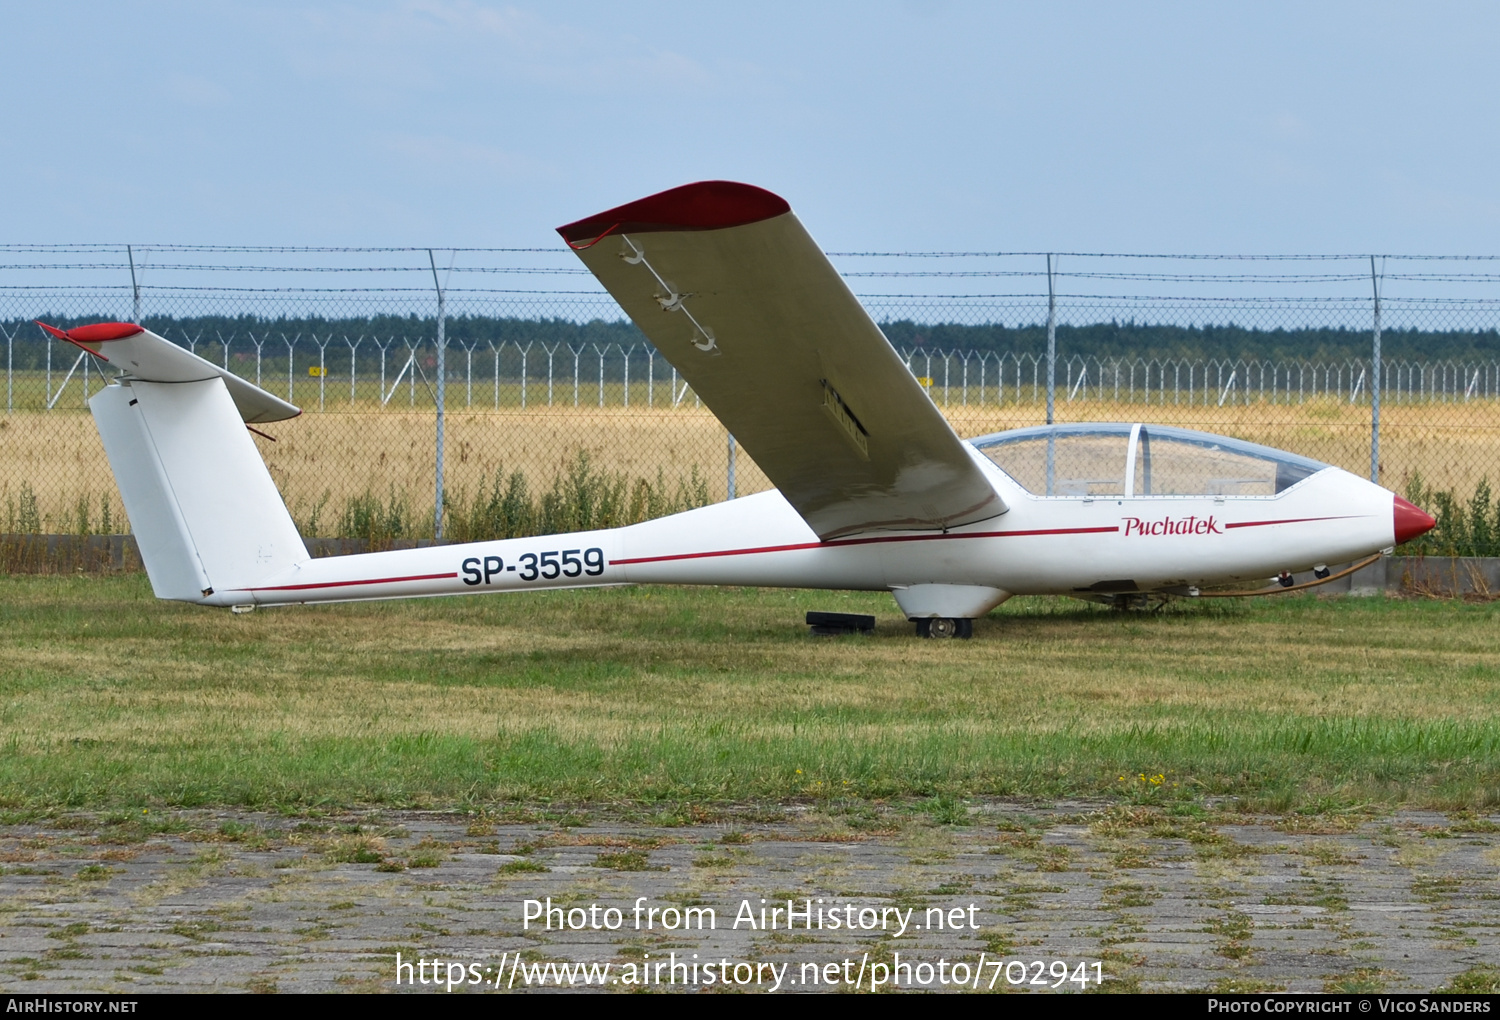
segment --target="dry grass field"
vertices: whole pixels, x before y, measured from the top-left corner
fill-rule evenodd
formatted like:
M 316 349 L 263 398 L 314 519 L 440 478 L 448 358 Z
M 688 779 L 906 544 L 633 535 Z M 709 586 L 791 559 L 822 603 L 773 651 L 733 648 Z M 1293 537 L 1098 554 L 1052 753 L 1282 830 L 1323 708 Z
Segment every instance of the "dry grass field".
M 450 490 L 472 491 L 496 472 L 522 471 L 535 484 L 546 484 L 582 449 L 600 466 L 628 477 L 654 480 L 659 470 L 670 487 L 698 472 L 713 499 L 725 492 L 727 435 L 708 410 L 685 405 L 678 408 L 544 406 L 486 411 L 455 410 L 448 415 L 446 478 Z M 326 496 L 332 508 L 362 494 L 403 496 L 416 508 L 430 501 L 434 461 L 432 409 L 357 408 L 307 413 L 298 419 L 264 427 L 277 441 L 256 440 L 295 514 Z M 87 498 L 95 529 L 101 499 L 112 499 L 118 525 L 119 499 L 92 421 L 85 411 L 60 409 L 0 415 L 0 515 L 7 530 L 17 530 L 16 510 L 23 483 L 36 494 L 41 530 L 76 531 L 79 498 Z M 1082 401 L 1058 404 L 1059 421 L 1148 421 L 1227 434 L 1302 453 L 1364 475 L 1368 473 L 1369 409 L 1329 400 L 1297 405 L 1258 404 L 1218 407 Z M 1394 405 L 1383 410 L 1382 482 L 1400 491 L 1418 471 L 1428 485 L 1467 496 L 1483 477 L 1500 482 L 1500 406 L 1491 401 Z M 967 406 L 950 404 L 942 409 L 965 438 L 1043 422 L 1041 406 L 1029 404 Z M 737 456 L 737 492 L 744 495 L 770 486 L 742 449 Z
M 654 480 L 659 470 L 669 486 L 690 480 L 695 469 L 713 497 L 721 498 L 726 484 L 727 433 L 706 410 L 551 408 L 448 415 L 445 482 L 455 494 L 472 491 L 497 472 L 521 471 L 535 483 L 548 483 L 580 450 L 588 453 L 596 464 L 627 477 Z M 260 428 L 276 440 L 255 439 L 294 515 L 326 496 L 333 507 L 362 494 L 405 496 L 414 506 L 430 505 L 435 456 L 432 412 L 376 411 L 308 413 L 297 419 Z M 85 412 L 23 412 L 0 418 L 0 515 L 16 503 L 23 483 L 36 492 L 44 530 L 73 531 L 78 499 L 85 496 L 95 510 L 101 498 L 110 498 L 118 515 L 120 501 L 92 419 Z M 770 487 L 764 476 L 741 451 L 737 457 L 737 486 L 741 495 Z
M 229 613 L 155 601 L 142 574 L 113 577 L 0 577 L 0 808 L 168 804 L 445 805 L 496 800 L 771 800 L 928 795 L 1238 797 L 1262 809 L 1376 802 L 1488 809 L 1500 800 L 1500 745 L 1494 603 L 1294 596 L 1248 604 L 1178 604 L 1158 614 L 1125 614 L 1066 600 L 1018 599 L 977 623 L 974 641 L 919 641 L 885 594 L 655 587 L 531 593 Z M 808 609 L 876 613 L 881 624 L 870 637 L 810 638 L 801 619 Z

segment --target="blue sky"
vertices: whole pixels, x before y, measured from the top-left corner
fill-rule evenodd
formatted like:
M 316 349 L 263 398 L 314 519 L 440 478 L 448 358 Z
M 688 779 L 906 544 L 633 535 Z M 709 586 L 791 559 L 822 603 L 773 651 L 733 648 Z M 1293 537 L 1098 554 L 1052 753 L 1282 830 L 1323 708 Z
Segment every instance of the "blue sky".
M 652 3 L 500 4 L 454 0 L 356 3 L 62 3 L 6 5 L 0 179 L 6 198 L 2 241 L 553 246 L 555 225 L 667 187 L 706 177 L 744 180 L 782 193 L 829 249 L 1495 253 L 1499 226 L 1500 6 L 1479 4 L 1281 3 L 1240 4 Z

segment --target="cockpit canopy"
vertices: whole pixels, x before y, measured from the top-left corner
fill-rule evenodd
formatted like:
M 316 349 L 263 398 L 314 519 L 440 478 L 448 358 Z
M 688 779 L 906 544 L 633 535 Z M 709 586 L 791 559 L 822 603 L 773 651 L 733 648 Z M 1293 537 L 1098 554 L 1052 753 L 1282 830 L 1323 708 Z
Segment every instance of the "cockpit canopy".
M 1328 466 L 1313 460 L 1273 448 L 1213 434 L 1162 426 L 1121 423 L 1087 423 L 1035 427 L 995 433 L 970 442 L 1023 488 L 1036 495 L 1066 497 L 1137 496 L 1273 496 Z

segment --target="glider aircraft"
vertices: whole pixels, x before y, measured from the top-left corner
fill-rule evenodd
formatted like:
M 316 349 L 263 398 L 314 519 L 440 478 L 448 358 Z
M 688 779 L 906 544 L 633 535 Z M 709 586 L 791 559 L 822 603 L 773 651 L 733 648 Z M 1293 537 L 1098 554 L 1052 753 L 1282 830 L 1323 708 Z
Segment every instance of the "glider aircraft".
M 616 529 L 314 559 L 310 556 L 246 428 L 297 416 L 298 408 L 133 323 L 102 323 L 48 332 L 107 361 L 119 374 L 89 402 L 156 597 L 244 611 L 258 606 L 647 583 L 889 591 L 923 637 L 969 637 L 973 621 L 1015 594 L 1058 594 L 1128 605 L 1155 596 L 1211 594 L 1210 587 L 1271 580 L 1271 592 L 1293 584 L 1292 574 L 1377 555 L 1434 527 L 1433 518 L 1390 491 L 1331 465 L 1237 439 L 1145 423 L 1065 424 L 1011 430 L 967 441 L 959 438 L 782 198 L 750 185 L 713 180 L 677 188 L 562 226 L 558 232 L 775 485 L 774 490 Z

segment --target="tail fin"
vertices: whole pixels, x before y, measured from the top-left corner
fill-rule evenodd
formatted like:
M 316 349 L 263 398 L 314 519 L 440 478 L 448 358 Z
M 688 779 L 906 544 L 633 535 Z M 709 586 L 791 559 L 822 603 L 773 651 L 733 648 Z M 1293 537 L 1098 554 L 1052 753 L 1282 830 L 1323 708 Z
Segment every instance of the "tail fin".
M 268 403 L 274 400 L 295 415 L 297 409 L 236 378 L 239 392 L 232 392 L 221 370 L 137 326 L 135 345 L 164 345 L 171 372 L 155 372 L 151 375 L 200 375 L 196 380 L 153 379 L 128 372 L 88 401 L 157 597 L 203 603 L 217 590 L 243 588 L 308 558 L 307 550 L 243 421 L 252 415 L 290 417 Z M 212 371 L 182 371 L 198 367 L 183 359 L 198 361 Z M 149 359 L 132 357 L 144 369 Z

